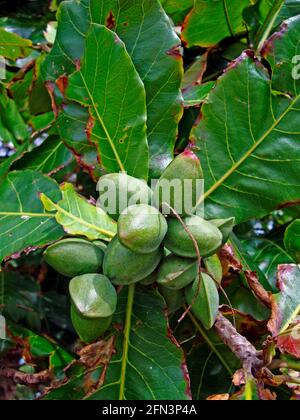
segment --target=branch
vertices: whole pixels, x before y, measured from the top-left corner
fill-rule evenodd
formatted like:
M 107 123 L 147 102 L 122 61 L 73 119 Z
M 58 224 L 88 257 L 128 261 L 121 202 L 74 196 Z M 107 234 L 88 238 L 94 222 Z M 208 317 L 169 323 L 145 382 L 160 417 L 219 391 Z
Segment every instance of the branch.
M 19 384 L 26 385 L 35 385 L 48 382 L 51 381 L 52 377 L 51 373 L 47 370 L 34 374 L 27 374 L 11 368 L 3 367 L 1 368 L 0 369 L 0 376 L 7 377 L 5 378 L 11 379 L 15 382 Z
M 242 363 L 243 365 L 248 371 L 253 369 L 255 372 L 263 366 L 263 362 L 258 357 L 258 353 L 255 347 L 244 337 L 238 333 L 231 323 L 223 315 L 219 314 L 216 321 L 215 326 L 217 332 L 219 336 L 222 340 L 231 350 Z

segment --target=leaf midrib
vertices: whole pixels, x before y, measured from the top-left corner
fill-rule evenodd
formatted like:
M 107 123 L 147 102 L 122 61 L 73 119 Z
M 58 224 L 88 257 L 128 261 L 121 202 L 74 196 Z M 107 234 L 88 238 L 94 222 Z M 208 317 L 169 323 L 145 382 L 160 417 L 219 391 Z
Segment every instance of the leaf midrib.
M 120 386 L 119 399 L 120 401 L 125 399 L 125 392 L 126 376 L 128 360 L 128 355 L 129 351 L 130 341 L 131 326 L 132 320 L 133 308 L 135 289 L 135 284 L 129 285 L 128 295 L 128 299 L 126 309 L 126 315 L 124 331 L 124 339 L 123 344 L 122 361 L 120 379 Z
M 225 15 L 226 20 L 229 31 L 232 37 L 234 37 L 234 31 L 232 26 L 230 20 L 229 12 L 227 4 L 227 0 L 223 0 L 223 4 Z
M 21 212 L 0 212 L 0 216 L 14 216 L 19 217 L 17 216 L 24 217 L 36 217 L 38 218 L 43 217 L 54 218 L 55 216 L 55 215 L 48 213 L 39 213 Z
M 277 120 L 276 119 L 272 125 L 256 143 L 250 148 L 246 154 L 219 179 L 199 200 L 197 204 L 198 205 L 202 204 L 205 200 L 221 186 L 240 166 L 247 160 L 272 132 L 279 124 L 289 112 L 290 112 L 294 105 L 300 98 L 300 94 L 295 97 L 295 98 L 290 104 L 280 117 Z
M 117 162 L 121 171 L 125 173 L 125 168 L 122 162 L 114 143 L 108 130 L 108 129 L 105 124 L 104 121 L 99 112 L 97 106 L 95 102 L 92 94 L 87 84 L 84 76 L 81 70 L 79 70 L 79 73 L 81 77 L 92 104 L 94 110 L 96 114 L 98 120 L 103 129 L 108 140 Z
M 23 45 L 15 43 L 1 43 L 0 41 L 0 47 L 9 47 L 24 48 L 30 48 L 31 45 L 29 44 Z
M 95 230 L 99 232 L 103 235 L 105 235 L 112 238 L 115 236 L 115 233 L 99 227 L 95 225 L 91 224 L 69 212 L 53 202 L 48 198 L 47 198 L 51 203 L 52 206 L 59 212 L 65 215 L 69 218 L 74 220 L 78 223 L 84 225 L 89 228 L 93 230 Z M 56 214 L 52 216 L 56 217 Z

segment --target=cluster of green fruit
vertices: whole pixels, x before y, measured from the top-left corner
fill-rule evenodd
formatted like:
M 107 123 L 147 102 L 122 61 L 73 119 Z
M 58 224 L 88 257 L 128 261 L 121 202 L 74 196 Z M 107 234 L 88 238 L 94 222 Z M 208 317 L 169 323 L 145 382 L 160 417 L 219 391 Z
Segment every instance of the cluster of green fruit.
M 126 184 L 128 200 L 142 189 L 150 202 L 136 204 L 120 210 L 120 214 L 111 215 L 117 222 L 117 234 L 107 246 L 99 241 L 92 242 L 76 238 L 66 239 L 49 246 L 44 254 L 46 262 L 58 272 L 72 278 L 69 288 L 71 299 L 71 315 L 73 324 L 81 340 L 88 343 L 97 339 L 109 328 L 117 303 L 117 294 L 114 286 L 123 286 L 139 282 L 144 285 L 157 284 L 166 301 L 170 312 L 175 311 L 186 302 L 192 305 L 192 311 L 203 323 L 206 328 L 211 328 L 211 320 L 203 311 L 201 301 L 205 293 L 215 295 L 218 302 L 218 294 L 216 284 L 222 276 L 222 270 L 215 255 L 227 240 L 234 224 L 234 219 L 208 221 L 196 215 L 183 214 L 181 219 L 174 214 L 168 217 L 164 213 L 164 204 L 172 208 L 175 197 L 171 195 L 168 203 L 159 202 L 157 208 L 150 205 L 152 191 L 144 182 L 131 177 L 124 173 L 104 175 L 116 184 L 116 190 Z M 184 179 L 196 180 L 203 177 L 200 163 L 196 156 L 189 151 L 179 156 L 171 163 L 162 176 L 156 187 L 158 189 L 161 180 L 180 176 Z M 208 273 L 212 272 L 212 276 L 206 273 L 199 273 L 199 253 L 205 264 Z M 194 196 L 195 203 L 199 197 Z

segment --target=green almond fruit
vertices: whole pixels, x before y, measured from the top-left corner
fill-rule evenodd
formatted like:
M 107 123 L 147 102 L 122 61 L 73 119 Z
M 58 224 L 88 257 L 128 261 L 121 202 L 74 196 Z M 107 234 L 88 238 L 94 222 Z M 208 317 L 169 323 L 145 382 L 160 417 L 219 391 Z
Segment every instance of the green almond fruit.
M 135 205 L 128 208 L 120 215 L 118 222 L 118 236 L 119 240 L 124 246 L 137 253 L 145 254 L 153 252 L 159 248 L 167 232 L 168 226 L 165 217 L 155 208 L 145 204 L 141 204 L 139 205 Z
M 107 244 L 106 244 L 103 242 L 99 240 L 95 240 L 97 241 L 93 241 L 93 244 L 100 248 L 103 252 L 103 256 L 105 253 L 107 248 Z
M 85 275 L 74 277 L 69 284 L 69 289 L 72 303 L 78 312 L 85 318 L 106 318 L 110 316 L 115 312 L 117 303 L 117 294 L 114 287 L 108 278 L 100 274 L 85 274 Z
M 173 208 L 179 215 L 184 216 L 190 215 L 195 213 L 197 206 L 197 204 L 203 193 L 203 173 L 199 159 L 192 151 L 187 149 L 187 150 L 175 158 L 165 170 L 155 187 L 154 194 L 155 204 L 161 209 L 162 213 L 172 215 L 169 206 Z
M 80 338 L 84 343 L 89 344 L 97 340 L 107 331 L 110 326 L 112 321 L 112 317 L 104 318 L 94 319 L 86 318 L 79 314 L 72 304 L 71 307 L 71 318 L 73 326 L 75 330 Z
M 233 216 L 232 218 L 224 219 L 215 219 L 208 221 L 213 224 L 221 231 L 223 238 L 222 244 L 224 245 L 228 240 L 230 235 L 232 232 L 235 225 L 235 219 Z
M 157 276 L 158 274 L 156 269 L 155 271 L 148 276 L 139 283 L 144 286 L 149 286 L 154 284 L 157 280 Z
M 221 248 L 223 238 L 219 229 L 209 222 L 197 216 L 193 216 L 182 219 L 188 229 L 195 239 L 198 245 L 200 253 L 203 258 L 213 255 Z M 174 218 L 170 218 L 168 221 L 168 231 L 164 241 L 164 246 L 176 255 L 188 258 L 197 258 L 197 252 L 193 241 L 185 229 L 180 221 Z
M 154 272 L 163 257 L 163 251 L 161 248 L 149 254 L 137 254 L 122 245 L 116 236 L 110 243 L 107 249 L 104 260 L 103 267 L 104 274 L 116 285 L 129 285 L 140 281 L 144 279 Z
M 217 254 L 214 255 L 209 257 L 204 260 L 204 264 L 208 272 L 215 281 L 219 284 L 221 284 L 223 277 L 223 269 L 222 264 Z
M 104 256 L 104 252 L 95 244 L 86 240 L 75 238 L 70 238 L 55 243 L 47 248 L 44 253 L 44 260 L 59 273 L 68 277 L 72 277 L 83 274 L 100 272 L 101 270 Z
M 97 188 L 99 192 L 99 201 L 100 207 L 116 221 L 118 221 L 120 215 L 128 206 L 139 204 L 150 204 L 153 195 L 153 191 L 149 187 L 145 181 L 132 177 L 124 173 L 111 173 L 113 174 L 108 174 L 101 177 L 98 183 Z
M 176 290 L 167 288 L 161 285 L 159 285 L 158 289 L 160 290 L 159 291 L 163 297 L 167 305 L 169 315 L 175 312 L 183 306 L 185 302 L 185 296 L 183 290 Z
M 182 289 L 194 281 L 198 274 L 198 261 L 196 260 L 188 259 L 176 256 L 171 254 L 163 260 L 158 272 L 157 283 L 169 289 L 178 290 Z
M 191 310 L 197 319 L 200 320 L 204 327 L 208 330 L 212 328 L 216 320 L 218 314 L 219 306 L 219 296 L 218 291 L 216 285 L 214 281 L 208 274 L 202 273 L 202 275 L 198 278 L 189 286 L 185 290 L 185 295 L 188 305 L 192 305 Z

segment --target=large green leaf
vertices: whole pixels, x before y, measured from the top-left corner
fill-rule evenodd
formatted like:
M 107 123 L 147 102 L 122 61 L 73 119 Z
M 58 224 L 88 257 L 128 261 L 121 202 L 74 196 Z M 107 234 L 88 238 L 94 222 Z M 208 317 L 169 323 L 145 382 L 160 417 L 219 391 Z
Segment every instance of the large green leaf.
M 298 165 L 300 157 L 300 120 L 299 115 L 300 105 L 300 80 L 292 79 L 292 60 L 295 54 L 299 53 L 300 17 L 287 21 L 279 36 L 269 43 L 269 54 L 267 58 L 272 65 L 273 77 L 271 82 L 268 72 L 262 65 L 246 54 L 242 55 L 227 71 L 212 91 L 202 109 L 202 119 L 194 134 L 198 137 L 198 145 L 201 149 L 200 156 L 205 174 L 206 186 L 206 212 L 208 216 L 228 217 L 235 216 L 238 223 L 251 218 L 263 216 L 281 204 L 299 199 L 299 186 Z
M 290 254 L 284 250 L 281 246 L 270 240 L 257 238 L 244 241 L 243 240 L 243 244 L 247 251 L 253 260 L 264 274 L 271 288 L 271 290 L 276 291 L 277 289 L 277 272 L 279 264 L 285 264 L 294 263 L 294 261 Z
M 253 5 L 249 9 L 250 12 L 248 16 L 251 16 L 250 21 L 247 18 L 248 11 L 245 12 L 245 19 L 249 26 L 249 38 L 253 37 L 252 32 L 256 33 L 255 34 L 254 41 L 254 48 L 260 51 L 264 44 L 264 43 L 272 31 L 281 12 L 285 6 L 285 0 L 262 0 Z M 285 19 L 280 19 L 280 24 L 283 20 Z
M 45 80 L 54 81 L 63 75 L 72 73 L 76 69 L 76 64 L 82 57 L 84 53 L 85 43 L 85 36 L 90 24 L 89 13 L 90 0 L 83 0 L 77 1 L 64 1 L 60 6 L 57 13 L 58 28 L 57 29 L 56 40 L 50 54 L 47 57 L 41 69 L 42 74 Z
M 146 102 L 144 86 L 136 71 L 123 43 L 114 32 L 101 25 L 92 24 L 86 39 L 86 47 L 80 70 L 76 72 L 70 77 L 66 93 L 68 99 L 78 102 L 89 108 L 92 120 L 89 124 L 91 128 L 91 139 L 97 146 L 100 152 L 102 163 L 108 172 L 127 171 L 130 175 L 147 179 L 148 175 L 148 149 L 146 137 Z
M 276 20 L 275 25 L 279 23 L 288 18 L 295 16 L 299 14 L 300 8 L 300 0 L 286 0 L 282 1 L 278 0 L 262 0 L 257 3 L 257 7 L 259 11 L 259 17 L 261 22 L 264 20 L 277 3 L 282 3 L 280 9 L 280 13 Z
M 88 239 L 93 240 L 99 239 L 110 240 L 117 234 L 117 225 L 102 209 L 91 204 L 82 197 L 77 194 L 72 184 L 66 183 L 61 188 L 63 199 L 55 203 L 47 194 L 41 194 L 41 199 L 47 211 L 52 212 L 53 217 L 55 217 L 58 223 L 62 225 L 64 229 L 68 234 L 86 236 Z
M 59 137 L 55 136 L 51 136 L 46 139 L 42 145 L 28 152 L 14 163 L 10 169 L 15 170 L 28 169 L 38 171 L 48 174 L 55 172 L 63 168 L 68 165 L 71 161 L 73 157 L 72 153 L 68 150 Z
M 245 285 L 249 284 L 244 274 L 246 272 L 256 272 L 260 282 L 265 289 L 269 291 L 277 292 L 277 287 L 270 283 L 264 272 L 260 268 L 253 257 L 250 253 L 247 248 L 247 243 L 245 244 L 238 239 L 236 235 L 231 234 L 230 239 L 230 245 L 233 249 L 235 258 L 239 261 L 242 265 L 243 272 L 241 274 L 244 286 Z
M 80 105 L 71 101 L 70 103 L 64 105 L 63 112 L 60 112 L 57 121 L 57 128 L 62 140 L 69 149 L 73 152 L 78 163 L 86 169 L 93 175 L 95 168 L 98 164 L 98 158 L 100 161 L 100 158 L 94 144 L 87 140 L 86 129 L 89 119 L 88 111 Z
M 212 330 L 208 334 L 215 347 L 218 349 L 218 353 L 221 354 L 223 359 L 227 362 L 227 366 L 233 371 L 230 375 L 228 371 L 220 361 L 216 355 L 207 345 L 200 342 L 195 344 L 192 349 L 188 352 L 187 360 L 191 378 L 191 384 L 194 400 L 204 400 L 213 395 L 221 393 L 230 393 L 233 387 L 232 382 L 232 375 L 240 367 L 240 363 L 229 349 L 220 340 L 215 332 Z
M 224 305 L 228 305 L 228 298 L 233 308 L 239 311 L 252 317 L 258 321 L 263 321 L 268 320 L 270 316 L 270 312 L 268 308 L 259 300 L 255 296 L 252 291 L 249 290 L 249 288 L 244 286 L 242 279 L 236 280 L 226 288 L 227 299 L 224 295 L 221 300 Z
M 158 0 L 146 0 L 133 2 L 128 0 L 99 1 L 91 0 L 93 20 L 106 25 L 110 16 L 115 16 L 115 27 L 113 28 L 124 42 L 136 68 L 145 86 L 147 97 L 147 134 L 150 151 L 150 167 L 152 177 L 158 177 L 172 159 L 177 132 L 177 126 L 182 114 L 182 100 L 180 92 L 180 87 L 183 70 L 183 63 L 179 48 L 180 42 L 173 26 L 161 7 Z
M 23 118 L 20 113 L 14 100 L 8 97 L 7 94 L 3 88 L 0 88 L 0 140 L 6 143 L 13 142 L 16 146 L 20 142 L 28 139 L 29 135 L 27 126 Z
M 159 0 L 167 14 L 172 18 L 175 24 L 179 24 L 182 23 L 185 17 L 192 8 L 193 8 L 194 4 L 194 0 Z
M 300 0 L 260 0 L 254 4 L 243 14 L 249 30 L 249 37 L 253 42 L 255 47 L 260 47 L 268 35 L 279 27 L 282 21 L 294 16 L 300 14 Z
M 52 199 L 58 201 L 61 196 L 60 190 L 55 182 L 49 178 L 34 171 L 28 171 L 11 172 L 2 183 L 0 187 L 0 261 L 9 256 L 15 253 L 20 252 L 29 247 L 33 248 L 45 245 L 62 237 L 64 233 L 61 227 L 56 223 L 54 215 L 45 211 L 39 198 L 39 194 L 44 193 Z
M 63 2 L 59 9 L 58 17 L 59 23 L 56 42 L 43 67 L 44 76 L 46 80 L 54 81 L 61 75 L 71 73 L 75 68 L 75 63 L 83 57 L 86 32 L 90 22 L 106 25 L 115 31 L 124 42 L 127 50 L 145 86 L 147 97 L 147 115 L 148 141 L 150 148 L 152 176 L 159 175 L 172 159 L 177 130 L 177 124 L 180 119 L 182 112 L 180 89 L 180 84 L 183 71 L 182 60 L 178 49 L 180 42 L 171 23 L 159 4 L 158 0 L 145 0 L 141 2 L 133 2 L 126 0 L 113 0 L 109 1 L 101 0 L 81 0 L 80 2 L 76 1 Z
M 33 43 L 29 40 L 21 38 L 19 35 L 6 31 L 0 27 L 0 55 L 9 59 L 14 60 L 20 57 L 24 57 L 28 55 L 30 51 L 29 48 Z
M 292 224 L 290 224 L 285 233 L 284 239 L 284 243 L 287 250 L 287 251 L 296 256 L 298 262 L 299 261 L 300 263 L 300 219 L 295 220 Z
M 251 0 L 196 0 L 194 8 L 187 17 L 184 23 L 184 29 L 182 34 L 183 40 L 187 43 L 188 47 L 196 46 L 209 47 L 217 44 L 226 37 L 233 36 L 245 30 L 242 13 L 245 8 L 251 4 Z
M 269 323 L 269 328 L 273 335 L 276 336 L 283 333 L 288 329 L 289 325 L 293 323 L 298 315 L 300 310 L 300 266 L 290 264 L 288 265 L 283 265 L 279 266 L 278 275 L 278 286 L 281 292 L 273 297 L 272 319 Z
M 104 375 L 99 383 L 100 388 L 88 398 L 95 400 L 185 400 L 189 399 L 189 385 L 185 376 L 185 364 L 183 352 L 170 340 L 167 321 L 164 315 L 165 303 L 156 291 L 150 291 L 140 288 L 134 290 L 134 285 L 129 288 L 125 288 L 118 296 L 118 307 L 112 324 L 116 327 L 115 334 L 115 352 L 105 368 Z M 85 397 L 85 376 L 82 372 L 79 376 L 71 378 L 70 382 L 51 392 L 45 399 L 60 399 L 69 398 L 71 390 L 73 399 L 81 399 Z M 95 375 L 98 369 L 94 369 L 94 379 L 97 383 L 101 370 Z

